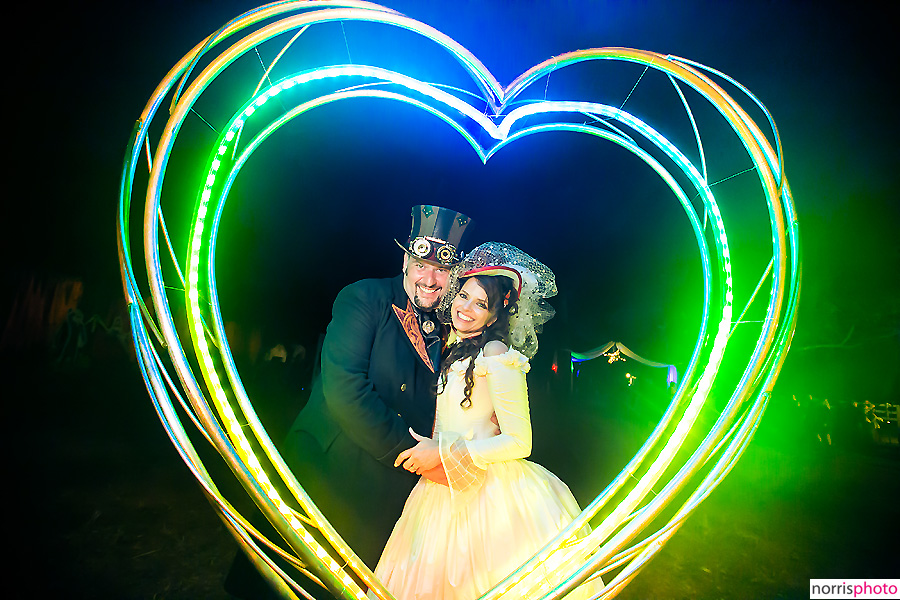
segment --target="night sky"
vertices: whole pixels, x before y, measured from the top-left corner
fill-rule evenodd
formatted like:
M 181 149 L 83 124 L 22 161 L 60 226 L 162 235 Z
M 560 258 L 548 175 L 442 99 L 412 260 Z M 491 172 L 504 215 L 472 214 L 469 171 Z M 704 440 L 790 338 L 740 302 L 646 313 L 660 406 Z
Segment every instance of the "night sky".
M 429 202 L 459 209 L 476 219 L 475 243 L 495 238 L 518 245 L 553 268 L 559 279 L 558 317 L 547 329 L 548 346 L 585 350 L 616 338 L 653 361 L 684 363 L 694 341 L 699 299 L 698 255 L 688 227 L 671 195 L 648 170 L 621 150 L 575 134 L 535 136 L 502 150 L 485 165 L 447 125 L 409 109 L 359 104 L 322 111 L 323 119 L 297 125 L 261 150 L 240 178 L 223 217 L 219 257 L 220 297 L 224 318 L 263 331 L 264 343 L 313 340 L 326 324 L 331 301 L 339 288 L 357 278 L 397 274 L 402 256 L 393 241 L 409 234 L 409 206 Z M 783 376 L 793 390 L 848 399 L 858 393 L 875 400 L 896 399 L 900 260 L 895 239 L 898 228 L 897 115 L 892 92 L 897 65 L 890 59 L 888 17 L 873 7 L 851 8 L 850 3 L 590 2 L 388 2 L 384 4 L 444 31 L 478 56 L 503 85 L 543 59 L 574 49 L 612 45 L 646 49 L 693 59 L 730 75 L 753 91 L 772 113 L 779 129 L 802 232 L 804 275 L 799 330 Z M 23 28 L 10 60 L 17 96 L 10 96 L 14 154 L 4 217 L 11 290 L 30 276 L 84 280 L 83 308 L 101 312 L 121 297 L 116 256 L 115 221 L 119 172 L 129 134 L 147 99 L 166 71 L 198 41 L 254 4 L 218 1 L 189 3 L 151 2 L 88 6 L 71 3 L 41 11 L 39 27 Z M 736 251 L 737 307 L 742 308 L 767 264 L 763 201 L 741 203 L 738 192 L 720 198 Z M 163 201 L 176 243 L 187 238 L 184 223 L 193 205 L 193 170 L 201 170 L 214 134 L 197 118 L 185 128 L 195 136 L 179 150 L 182 166 Z M 321 48 L 321 60 L 363 62 L 368 53 L 402 53 L 404 46 L 351 22 L 343 32 L 334 24 Z M 638 86 L 627 107 L 682 142 L 683 113 L 670 119 L 660 106 L 663 90 L 650 81 Z M 640 70 L 603 82 L 550 77 L 548 98 L 593 89 L 609 100 L 626 98 Z M 247 80 L 260 75 L 251 62 L 197 110 L 214 125 L 222 126 Z M 740 169 L 723 158 L 717 175 L 723 179 Z M 433 67 L 426 53 L 418 76 L 425 78 Z M 706 152 L 716 161 L 718 138 L 713 134 Z M 850 332 L 844 348 L 810 348 L 841 343 Z

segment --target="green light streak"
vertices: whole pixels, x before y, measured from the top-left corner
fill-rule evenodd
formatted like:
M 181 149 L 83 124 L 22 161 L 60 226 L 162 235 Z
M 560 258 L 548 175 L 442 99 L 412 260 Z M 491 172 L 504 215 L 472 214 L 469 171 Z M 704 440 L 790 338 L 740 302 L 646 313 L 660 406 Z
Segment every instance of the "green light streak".
M 389 595 L 328 524 L 286 466 L 258 420 L 239 377 L 224 332 L 215 278 L 215 251 L 220 217 L 229 191 L 249 157 L 283 125 L 329 103 L 362 98 L 394 100 L 423 110 L 453 127 L 485 162 L 505 145 L 529 135 L 552 131 L 584 133 L 615 143 L 647 164 L 667 185 L 684 209 L 700 249 L 704 291 L 698 337 L 682 382 L 659 424 L 632 460 L 570 527 L 484 598 L 517 597 L 515 584 L 541 562 L 563 556 L 565 538 L 584 524 L 621 491 L 626 494 L 588 538 L 595 552 L 584 564 L 566 564 L 557 571 L 545 598 L 558 597 L 595 573 L 622 568 L 600 597 L 611 597 L 638 572 L 734 465 L 758 424 L 794 333 L 800 279 L 799 236 L 790 192 L 783 174 L 783 160 L 777 130 L 766 108 L 742 86 L 721 73 L 684 59 L 624 48 L 600 48 L 568 53 L 535 66 L 504 89 L 474 56 L 437 30 L 377 6 L 361 2 L 276 2 L 246 13 L 194 47 L 162 80 L 139 119 L 127 150 L 120 189 L 118 240 L 124 291 L 129 303 L 136 348 L 149 393 L 171 440 L 239 542 L 252 548 L 247 525 L 218 492 L 185 433 L 166 387 L 185 405 L 146 330 L 157 331 L 157 344 L 165 348 L 189 405 L 188 416 L 198 424 L 296 554 L 340 598 L 365 598 L 356 577 L 383 599 Z M 197 380 L 174 326 L 159 258 L 159 228 L 169 239 L 159 202 L 171 150 L 187 115 L 211 82 L 239 57 L 281 34 L 330 21 L 366 21 L 410 30 L 439 45 L 456 58 L 479 92 L 455 91 L 481 99 L 496 117 L 489 117 L 440 83 L 432 85 L 383 69 L 354 65 L 327 67 L 294 74 L 261 91 L 236 112 L 212 150 L 198 198 L 187 249 L 185 302 L 189 313 L 193 354 L 204 381 Z M 679 84 L 693 88 L 721 114 L 754 164 L 769 210 L 772 246 L 772 286 L 763 326 L 743 373 L 719 419 L 654 498 L 647 495 L 672 464 L 704 406 L 726 351 L 733 310 L 732 260 L 721 212 L 705 178 L 706 160 L 699 131 Z M 529 102 L 508 111 L 518 94 L 549 72 L 595 59 L 637 63 L 670 78 L 692 123 L 703 167 L 698 170 L 676 146 L 633 114 L 596 102 Z M 131 242 L 128 232 L 134 174 L 154 116 L 177 81 L 170 116 L 157 142 L 144 205 L 144 257 L 157 324 L 153 320 L 133 272 Z M 328 79 L 350 81 L 346 88 L 304 101 L 262 128 L 244 148 L 238 148 L 241 130 L 271 98 Z M 661 529 L 633 542 L 710 459 L 714 466 L 674 517 Z M 327 537 L 331 551 L 316 543 L 298 514 L 278 495 L 264 472 L 263 458 L 284 481 L 309 521 Z M 775 148 L 742 108 L 711 77 L 730 83 L 764 111 L 775 140 Z M 712 253 L 696 211 L 671 171 L 681 173 L 694 188 L 713 224 Z M 220 53 L 195 77 L 193 71 L 202 56 L 242 30 L 249 32 Z M 256 456 L 238 421 L 238 410 L 248 421 L 266 456 Z M 617 123 L 579 124 L 565 121 L 579 115 L 599 116 Z M 213 331 L 206 332 L 200 301 L 209 297 Z M 474 125 L 493 140 L 483 148 L 469 129 Z M 547 123 L 516 128 L 527 116 L 552 120 Z M 292 584 L 287 575 L 264 568 L 275 581 Z M 670 168 L 652 156 L 645 144 L 662 152 Z M 718 285 L 713 293 L 713 262 L 718 272 Z M 709 342 L 710 311 L 716 314 Z M 349 573 L 333 556 L 349 563 Z

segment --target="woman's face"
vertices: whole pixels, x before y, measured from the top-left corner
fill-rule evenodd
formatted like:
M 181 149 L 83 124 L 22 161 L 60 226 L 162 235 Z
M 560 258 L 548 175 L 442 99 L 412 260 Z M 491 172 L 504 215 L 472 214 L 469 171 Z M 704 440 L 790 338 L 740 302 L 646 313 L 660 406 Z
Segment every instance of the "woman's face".
M 451 304 L 451 313 L 452 325 L 460 337 L 465 338 L 479 334 L 483 329 L 496 321 L 496 317 L 488 308 L 489 304 L 487 294 L 475 278 L 467 280 Z

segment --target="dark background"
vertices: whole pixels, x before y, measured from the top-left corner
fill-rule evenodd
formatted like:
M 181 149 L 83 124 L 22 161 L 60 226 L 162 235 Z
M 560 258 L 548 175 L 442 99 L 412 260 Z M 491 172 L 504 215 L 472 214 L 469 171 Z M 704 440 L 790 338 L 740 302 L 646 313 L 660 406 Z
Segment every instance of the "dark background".
M 809 577 L 885 577 L 884 535 L 896 529 L 896 456 L 890 444 L 877 443 L 852 402 L 898 402 L 898 185 L 889 18 L 878 9 L 834 3 L 494 2 L 386 3 L 448 34 L 474 53 L 503 85 L 549 56 L 580 48 L 624 45 L 693 59 L 737 78 L 765 103 L 778 125 L 801 228 L 805 276 L 796 338 L 760 434 L 736 472 L 637 581 L 637 596 L 707 597 L 802 596 Z M 311 357 L 336 291 L 351 280 L 398 273 L 402 256 L 391 239 L 407 236 L 409 206 L 423 202 L 455 207 L 476 219 L 476 242 L 497 239 L 519 245 L 554 269 L 561 289 L 532 374 L 536 414 L 546 415 L 535 457 L 568 481 L 583 504 L 617 471 L 659 406 L 624 412 L 640 388 L 625 388 L 618 366 L 585 365 L 575 394 L 557 396 L 548 368 L 558 350 L 586 350 L 615 338 L 649 359 L 684 366 L 695 339 L 700 297 L 696 246 L 678 206 L 649 170 L 609 144 L 566 134 L 536 135 L 503 149 L 485 165 L 449 128 L 410 109 L 361 103 L 322 111 L 322 118 L 287 128 L 248 163 L 224 213 L 218 255 L 221 307 L 249 381 L 274 399 L 260 404 L 275 417 L 292 413 L 293 390 L 302 387 L 309 363 L 274 375 L 252 365 L 250 340 L 257 335 L 263 352 L 276 344 L 303 345 Z M 115 335 L 100 335 L 124 309 L 115 246 L 116 201 L 122 158 L 133 123 L 159 80 L 195 43 L 252 4 L 151 2 L 113 5 L 43 5 L 13 29 L 8 117 L 13 155 L 4 207 L 3 353 L 15 430 L 9 437 L 18 465 L 14 473 L 29 507 L 21 534 L 32 569 L 53 553 L 51 588 L 89 597 L 204 597 L 222 593 L 217 577 L 227 566 L 230 544 L 162 433 L 135 367 Z M 735 254 L 736 310 L 745 306 L 769 259 L 763 199 L 743 194 L 753 173 L 734 177 L 719 197 Z M 213 133 L 202 121 L 190 119 L 163 204 L 175 243 L 186 239 L 184 228 Z M 408 33 L 387 40 L 364 25 L 349 22 L 309 41 L 326 63 L 377 57 L 404 62 Z M 668 110 L 674 93 L 648 78 L 637 86 L 626 107 L 689 148 L 683 114 Z M 641 73 L 637 68 L 594 80 L 552 75 L 545 91 L 553 99 L 591 92 L 614 106 L 625 100 Z M 222 126 L 245 88 L 262 70 L 250 60 L 197 108 L 213 126 Z M 732 159 L 734 141 L 711 126 L 706 149 L 713 181 L 737 174 L 745 165 Z M 88 345 L 75 354 L 71 320 L 45 316 L 65 294 L 94 326 Z M 453 67 L 413 53 L 410 75 L 451 74 Z M 594 441 L 563 450 L 554 443 L 572 421 Z M 814 411 L 829 399 L 828 428 L 845 433 L 829 447 Z M 650 391 L 655 373 L 635 371 Z M 752 305 L 747 320 L 761 319 L 761 304 Z M 792 394 L 802 399 L 806 410 L 793 412 Z M 747 500 L 746 486 L 754 486 L 759 500 Z
M 259 326 L 266 341 L 286 336 L 311 343 L 327 319 L 331 298 L 348 280 L 394 273 L 400 258 L 391 239 L 407 236 L 409 205 L 442 201 L 476 218 L 475 242 L 498 238 L 524 247 L 558 272 L 560 324 L 548 331 L 561 345 L 583 350 L 616 338 L 661 362 L 684 362 L 695 337 L 699 297 L 697 251 L 678 205 L 648 169 L 612 145 L 566 133 L 533 136 L 504 149 L 483 166 L 457 135 L 414 110 L 361 103 L 331 110 L 264 145 L 241 175 L 223 218 L 218 260 L 223 314 L 248 328 Z M 522 3 L 514 10 L 503 2 L 399 3 L 394 8 L 437 27 L 471 50 L 503 84 L 546 57 L 585 47 L 620 46 L 648 49 L 696 60 L 737 78 L 768 106 L 778 125 L 801 226 L 804 268 L 803 300 L 791 371 L 821 394 L 897 396 L 898 249 L 892 238 L 898 222 L 895 136 L 898 116 L 891 106 L 889 51 L 885 20 L 876 8 L 852 8 L 836 3 Z M 10 117 L 14 137 L 7 224 L 9 229 L 7 285 L 15 291 L 32 275 L 84 281 L 83 310 L 102 313 L 120 290 L 114 236 L 119 169 L 131 129 L 150 93 L 168 69 L 201 38 L 251 6 L 235 2 L 200 3 L 154 2 L 89 8 L 61 5 L 50 10 L 12 72 L 22 88 Z M 745 198 L 725 189 L 720 199 L 735 256 L 736 307 L 742 308 L 768 263 L 762 198 Z M 171 201 L 163 204 L 175 243 L 179 244 L 213 133 L 196 117 L 185 126 L 181 172 L 172 172 Z M 322 62 L 362 61 L 369 51 L 390 61 L 394 47 L 360 23 L 325 31 L 318 46 Z M 675 93 L 646 79 L 628 100 L 629 107 L 685 149 L 692 146 L 683 111 L 654 112 L 660 102 L 669 110 Z M 582 88 L 613 105 L 623 102 L 640 74 L 638 67 L 607 84 L 553 74 L 548 97 L 575 98 Z M 260 69 L 253 57 L 196 109 L 219 128 L 238 102 L 239 85 L 258 81 Z M 748 165 L 728 161 L 714 137 L 706 142 L 712 180 L 729 177 Z M 802 347 L 841 343 L 853 328 L 844 353 L 799 352 Z M 436 77 L 460 78 L 447 61 L 436 65 Z M 396 55 L 412 35 L 398 31 Z M 820 368 L 835 358 L 844 369 Z M 753 173 L 734 178 L 753 185 Z

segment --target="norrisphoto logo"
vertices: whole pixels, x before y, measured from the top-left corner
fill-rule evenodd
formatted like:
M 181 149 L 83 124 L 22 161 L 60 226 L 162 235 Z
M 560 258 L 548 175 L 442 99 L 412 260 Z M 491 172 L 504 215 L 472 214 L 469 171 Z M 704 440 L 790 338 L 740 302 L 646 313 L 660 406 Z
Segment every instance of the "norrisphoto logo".
M 810 599 L 852 598 L 873 599 L 900 598 L 900 579 L 810 579 Z

